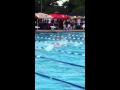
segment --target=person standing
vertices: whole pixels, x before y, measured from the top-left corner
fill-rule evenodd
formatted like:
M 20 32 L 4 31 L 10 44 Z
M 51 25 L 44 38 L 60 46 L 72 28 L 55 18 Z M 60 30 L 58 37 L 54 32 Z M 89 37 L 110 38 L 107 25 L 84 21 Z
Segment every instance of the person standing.
M 85 30 L 85 22 L 82 26 L 83 30 Z

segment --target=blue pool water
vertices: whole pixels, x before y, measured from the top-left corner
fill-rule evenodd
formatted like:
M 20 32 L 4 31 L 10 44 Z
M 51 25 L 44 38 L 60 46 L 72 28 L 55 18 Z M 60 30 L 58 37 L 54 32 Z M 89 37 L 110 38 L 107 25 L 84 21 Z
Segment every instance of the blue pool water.
M 85 90 L 85 33 L 83 32 L 69 32 L 65 33 L 36 33 L 35 36 L 35 75 L 35 90 Z M 59 40 L 60 46 L 56 47 L 53 47 L 53 44 L 57 44 Z

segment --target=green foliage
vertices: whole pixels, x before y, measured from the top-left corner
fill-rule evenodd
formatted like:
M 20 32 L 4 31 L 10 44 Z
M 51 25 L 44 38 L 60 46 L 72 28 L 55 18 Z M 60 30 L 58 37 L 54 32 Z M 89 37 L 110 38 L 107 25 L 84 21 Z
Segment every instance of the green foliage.
M 76 8 L 70 13 L 84 13 L 85 11 L 85 6 L 80 6 Z
M 59 5 L 55 2 L 57 1 L 59 0 L 57 0 L 35 0 L 35 12 L 41 12 L 41 1 L 42 1 L 42 12 L 44 12 L 49 8 L 56 6 L 57 6 Z
M 68 9 L 69 7 L 68 12 L 69 13 L 85 13 L 85 0 L 69 0 Z M 70 4 L 70 5 L 69 6 L 69 4 Z
M 85 13 L 85 0 L 71 0 L 64 2 L 62 6 L 58 6 L 57 1 L 60 1 L 58 0 L 42 0 L 42 12 L 47 13 L 52 13 L 56 11 L 60 12 L 61 13 Z M 41 12 L 41 0 L 35 0 L 35 10 L 36 14 L 37 12 Z
M 54 7 L 51 7 L 47 8 L 45 12 L 43 13 L 49 13 L 47 14 L 53 13 L 57 11 L 60 13 L 66 14 L 65 13 L 66 11 L 64 7 L 57 6 L 53 8 Z

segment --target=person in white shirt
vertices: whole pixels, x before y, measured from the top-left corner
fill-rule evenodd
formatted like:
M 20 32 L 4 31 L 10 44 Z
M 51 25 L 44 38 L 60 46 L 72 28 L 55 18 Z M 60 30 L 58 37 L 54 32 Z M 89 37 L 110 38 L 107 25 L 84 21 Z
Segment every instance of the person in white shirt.
M 69 30 L 71 30 L 71 25 L 70 20 L 66 23 L 68 23 L 67 28 Z
M 82 26 L 83 30 L 85 30 L 85 22 Z

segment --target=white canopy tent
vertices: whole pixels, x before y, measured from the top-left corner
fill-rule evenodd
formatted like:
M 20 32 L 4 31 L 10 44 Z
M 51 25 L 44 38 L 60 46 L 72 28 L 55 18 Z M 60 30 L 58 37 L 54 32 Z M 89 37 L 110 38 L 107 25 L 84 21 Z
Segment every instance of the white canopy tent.
M 35 13 L 35 15 L 37 18 L 37 27 L 38 25 L 38 19 L 52 19 L 53 17 L 47 14 L 43 13 L 39 12 L 41 13 Z
M 35 13 L 35 16 L 39 17 L 37 18 L 40 19 L 52 19 L 53 17 L 47 14 L 43 13 Z

